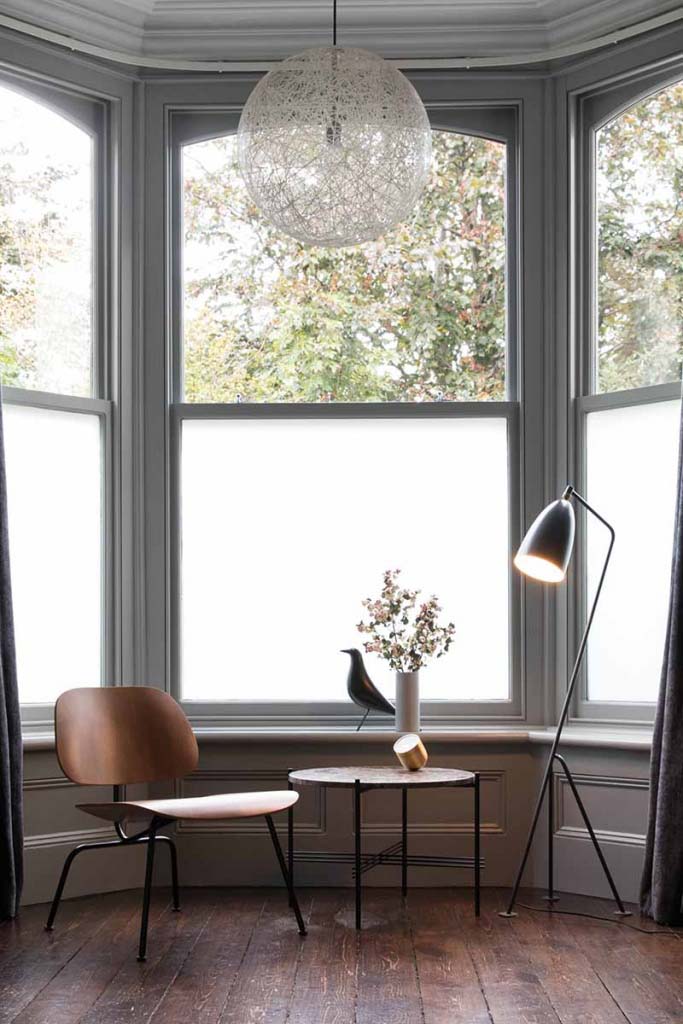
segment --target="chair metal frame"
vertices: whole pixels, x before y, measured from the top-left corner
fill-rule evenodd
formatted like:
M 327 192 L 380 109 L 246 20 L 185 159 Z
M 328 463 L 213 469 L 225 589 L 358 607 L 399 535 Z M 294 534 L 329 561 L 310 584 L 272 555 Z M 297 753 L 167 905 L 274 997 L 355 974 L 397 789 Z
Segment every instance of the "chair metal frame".
M 81 852 L 88 850 L 124 847 L 147 844 L 146 862 L 141 923 L 137 960 L 143 963 L 146 959 L 147 938 L 156 843 L 162 842 L 168 845 L 171 860 L 173 911 L 180 911 L 177 850 L 174 840 L 170 836 L 157 834 L 160 829 L 174 823 L 176 819 L 155 815 L 145 829 L 134 835 L 128 835 L 119 821 L 114 822 L 117 839 L 78 844 L 66 857 L 51 906 L 45 928 L 52 931 L 68 876 L 74 860 Z M 268 813 L 265 818 L 283 879 L 288 890 L 289 902 L 296 919 L 300 936 L 306 936 L 306 929 L 272 817 Z M 120 802 L 124 787 L 114 785 L 113 790 L 113 802 Z

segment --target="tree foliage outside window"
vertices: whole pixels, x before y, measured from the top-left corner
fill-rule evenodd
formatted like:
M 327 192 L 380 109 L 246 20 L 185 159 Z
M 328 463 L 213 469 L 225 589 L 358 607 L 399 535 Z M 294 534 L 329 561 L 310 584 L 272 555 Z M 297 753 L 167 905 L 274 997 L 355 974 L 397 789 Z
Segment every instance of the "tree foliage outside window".
M 376 242 L 343 249 L 309 248 L 269 227 L 249 199 L 238 172 L 234 135 L 184 146 L 183 157 L 184 394 L 187 402 L 380 402 L 505 399 L 506 327 L 505 145 L 494 141 L 435 130 L 433 175 L 412 220 Z
M 5 385 L 85 396 L 91 395 L 93 276 L 92 138 L 83 130 L 37 101 L 0 85 L 0 376 Z
M 683 360 L 683 83 L 668 88 L 632 106 L 600 130 L 597 137 L 598 295 L 597 358 L 597 388 L 602 393 L 680 380 Z

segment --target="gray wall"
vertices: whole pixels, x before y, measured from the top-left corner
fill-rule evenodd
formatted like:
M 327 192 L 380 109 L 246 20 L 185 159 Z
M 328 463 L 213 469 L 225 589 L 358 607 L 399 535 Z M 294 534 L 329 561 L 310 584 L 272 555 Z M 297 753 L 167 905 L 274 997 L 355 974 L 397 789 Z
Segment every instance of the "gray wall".
M 115 347 L 120 374 L 115 461 L 118 487 L 115 548 L 117 580 L 116 651 L 111 682 L 169 686 L 168 519 L 167 335 L 163 222 L 165 211 L 163 152 L 166 104 L 241 94 L 245 80 L 207 77 L 145 79 L 5 35 L 0 36 L 0 60 L 108 97 L 118 112 L 114 138 L 121 158 L 115 259 L 121 284 Z M 576 98 L 600 82 L 627 80 L 634 69 L 650 67 L 656 76 L 678 75 L 683 34 L 676 29 L 561 68 L 508 74 L 419 73 L 415 79 L 429 95 L 445 100 L 482 102 L 516 99 L 521 113 L 520 266 L 521 389 L 522 393 L 520 523 L 558 491 L 571 473 L 574 459 L 569 410 L 572 346 L 577 342 L 572 305 L 570 170 Z M 477 769 L 483 776 L 485 884 L 506 886 L 512 880 L 548 748 L 542 729 L 554 721 L 572 647 L 571 616 L 563 594 L 534 587 L 522 595 L 522 715 L 497 735 L 483 722 L 472 721 L 464 732 L 426 734 L 433 763 Z M 569 760 L 624 897 L 635 898 L 642 859 L 647 806 L 648 743 L 643 723 L 594 723 L 580 731 L 567 744 Z M 202 735 L 200 769 L 177 788 L 180 793 L 193 794 L 284 786 L 287 769 L 317 764 L 391 763 L 390 735 L 236 734 L 223 724 L 213 735 Z M 96 794 L 64 781 L 47 736 L 26 743 L 26 903 L 50 897 L 64 856 L 79 841 L 109 832 L 74 806 Z M 178 828 L 182 873 L 189 885 L 276 882 L 276 867 L 260 822 Z M 468 852 L 472 841 L 468 793 L 411 795 L 411 849 L 427 852 Z M 608 893 L 564 782 L 555 778 L 557 888 L 602 895 Z M 330 792 L 326 797 L 307 791 L 298 806 L 299 843 L 315 849 L 349 849 L 351 822 L 349 794 Z M 117 850 L 83 855 L 73 872 L 70 894 L 137 886 L 141 878 L 140 850 Z M 397 795 L 375 794 L 366 799 L 367 843 L 378 849 L 398 833 Z M 351 884 L 348 869 L 302 865 L 298 870 L 299 884 Z M 415 884 L 469 884 L 465 873 L 413 869 Z M 540 839 L 526 880 L 541 884 L 547 845 Z M 383 868 L 367 878 L 370 884 L 394 884 L 395 872 Z

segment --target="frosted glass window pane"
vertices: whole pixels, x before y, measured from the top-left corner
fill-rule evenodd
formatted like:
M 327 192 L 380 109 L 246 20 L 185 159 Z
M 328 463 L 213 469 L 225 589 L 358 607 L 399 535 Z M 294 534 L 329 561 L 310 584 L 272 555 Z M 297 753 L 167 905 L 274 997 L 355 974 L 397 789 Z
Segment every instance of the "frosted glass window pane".
M 101 681 L 101 460 L 100 421 L 98 416 L 7 405 L 4 410 L 11 564 L 20 697 L 23 703 L 53 702 L 63 690 L 76 686 L 98 685 Z
M 588 646 L 588 695 L 591 700 L 647 702 L 657 700 L 668 606 L 674 520 L 680 402 L 673 401 L 593 412 L 587 418 L 588 499 L 616 529 L 616 543 Z M 607 540 L 606 530 L 588 519 L 588 573 L 589 601 L 594 593 L 605 555 Z
M 348 658 L 339 649 L 362 644 L 355 626 L 362 614 L 361 599 L 379 592 L 383 569 L 400 566 L 406 583 L 439 596 L 446 616 L 456 623 L 457 635 L 450 653 L 422 671 L 423 696 L 433 699 L 508 699 L 508 600 L 509 566 L 506 421 L 497 418 L 475 419 L 185 421 L 182 438 L 182 690 L 189 700 L 344 700 Z M 393 675 L 384 662 L 368 656 L 369 674 L 387 694 L 393 693 Z
M 94 166 L 92 137 L 73 122 L 48 107 L 6 87 L 0 86 L 0 295 L 0 376 L 6 385 L 84 396 L 92 394 L 93 274 Z

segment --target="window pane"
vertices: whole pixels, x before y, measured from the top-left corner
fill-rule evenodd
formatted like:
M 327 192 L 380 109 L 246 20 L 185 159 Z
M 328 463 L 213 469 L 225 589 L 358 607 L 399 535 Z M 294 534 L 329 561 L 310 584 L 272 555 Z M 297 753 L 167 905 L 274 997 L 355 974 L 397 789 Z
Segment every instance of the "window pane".
M 680 380 L 683 356 L 683 264 L 680 257 L 683 228 L 683 205 L 680 200 L 683 177 L 683 84 L 678 84 L 634 105 L 597 133 L 598 301 L 598 391 L 605 392 Z
M 501 399 L 505 397 L 506 303 L 505 290 L 505 193 L 506 149 L 503 143 L 435 130 L 433 170 L 430 183 L 412 221 L 373 243 L 342 249 L 310 249 L 269 227 L 249 200 L 237 167 L 234 135 L 188 145 L 183 149 L 183 259 L 184 399 L 217 402 L 424 401 L 443 399 Z
M 23 703 L 53 702 L 63 690 L 76 686 L 98 685 L 101 681 L 101 464 L 100 420 L 98 416 L 7 405 L 4 410 L 9 513 L 10 549 L 20 696 Z
M 182 436 L 182 686 L 186 700 L 346 700 L 347 657 L 339 649 L 363 644 L 355 626 L 362 614 L 361 599 L 379 592 L 383 569 L 401 567 L 406 585 L 439 595 L 445 616 L 456 623 L 457 633 L 451 652 L 422 671 L 424 697 L 465 701 L 508 698 L 508 595 L 509 565 L 506 420 L 410 419 L 185 421 Z M 384 663 L 368 656 L 369 673 L 387 694 L 393 691 L 393 675 Z
M 93 274 L 93 142 L 89 135 L 64 117 L 33 100 L 0 85 L 0 375 L 5 385 L 87 396 L 92 392 Z
M 587 419 L 588 499 L 616 529 L 616 543 L 590 638 L 588 653 L 588 698 L 607 701 L 656 701 L 658 690 L 668 609 L 675 503 L 680 402 L 672 401 L 590 413 Z M 588 593 L 591 601 L 604 560 L 608 538 L 604 528 L 588 517 Z

